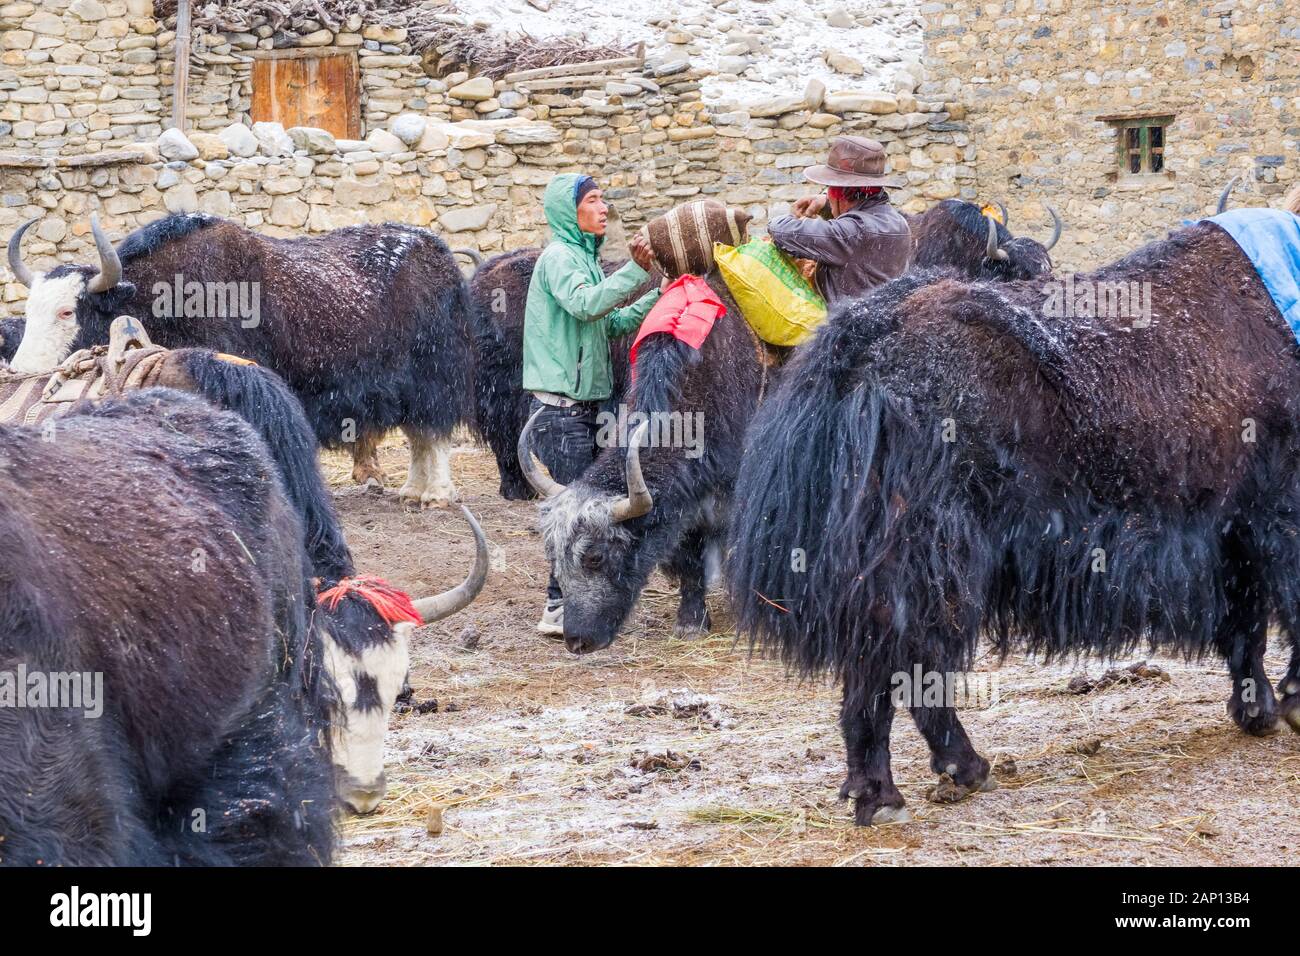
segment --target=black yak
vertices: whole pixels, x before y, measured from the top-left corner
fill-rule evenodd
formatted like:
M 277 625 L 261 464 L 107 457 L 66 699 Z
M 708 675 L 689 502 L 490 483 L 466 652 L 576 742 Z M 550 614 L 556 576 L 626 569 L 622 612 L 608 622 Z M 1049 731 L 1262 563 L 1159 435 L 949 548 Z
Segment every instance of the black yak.
M 308 865 L 329 863 L 333 850 L 333 785 L 327 728 L 332 687 L 321 665 L 324 647 L 310 617 L 314 598 L 299 522 L 263 443 L 242 419 L 175 391 L 151 389 L 97 405 L 84 404 L 49 429 L 0 424 L 0 533 L 6 542 L 0 564 L 0 682 L 0 751 L 0 861 L 9 865 Z M 93 679 L 103 681 L 94 709 L 84 695 Z
M 1016 280 L 1049 275 L 1053 271 L 1049 253 L 1059 240 L 1062 230 L 1061 218 L 1051 206 L 1045 207 L 1053 220 L 1053 232 L 1046 245 L 1026 237 L 1015 237 L 1003 223 L 983 214 L 981 207 L 959 200 L 943 200 L 920 214 L 908 217 L 913 237 L 914 250 L 909 269 L 952 268 L 973 279 Z
M 314 435 L 296 398 L 274 372 L 201 349 L 179 349 L 161 352 L 145 373 L 143 362 L 125 364 L 120 375 L 139 376 L 141 385 L 161 386 L 198 394 L 219 408 L 234 412 L 251 424 L 266 443 L 292 504 L 302 520 L 305 547 L 320 601 L 313 612 L 324 631 L 327 666 L 341 689 L 333 729 L 340 801 L 360 813 L 372 810 L 384 793 L 384 735 L 388 717 L 409 669 L 409 638 L 414 627 L 444 618 L 469 604 L 485 582 L 487 566 L 486 542 L 473 516 L 465 512 L 476 541 L 476 561 L 467 581 L 446 593 L 408 602 L 405 596 L 370 576 L 358 576 L 328 490 L 321 478 Z M 140 357 L 152 354 L 146 334 L 128 317 L 119 317 L 110 328 L 110 355 L 99 359 L 101 368 L 111 364 L 114 347 L 124 356 Z M 28 379 L 35 399 L 48 377 L 0 374 L 0 398 L 16 393 Z M 11 420 L 20 409 L 7 400 L 0 403 L 0 420 Z M 145 345 L 143 350 L 126 352 L 127 344 Z
M 660 565 L 681 584 L 676 632 L 684 637 L 708 631 L 710 623 L 706 607 L 706 551 L 721 544 L 746 430 L 770 377 L 760 344 L 715 270 L 708 279 L 726 308 L 699 350 L 663 332 L 646 336 L 637 352 L 634 383 L 620 409 L 601 413 L 597 458 L 578 481 L 562 487 L 545 475 L 530 453 L 528 427 L 519 435 L 519 460 L 529 481 L 547 499 L 541 506 L 544 544 L 564 596 L 564 638 L 569 651 L 583 654 L 611 644 L 654 568 Z
M 477 269 L 470 282 L 470 296 L 474 312 L 476 358 L 474 372 L 475 430 L 486 439 L 496 458 L 500 480 L 500 495 L 513 501 L 535 497 L 521 469 L 516 450 L 519 435 L 529 415 L 531 396 L 522 389 L 522 333 L 527 290 L 540 249 L 529 247 L 494 256 Z M 1047 246 L 1012 234 L 970 204 L 949 199 L 909 219 L 916 245 L 913 266 L 940 266 L 958 269 L 973 278 L 1011 279 L 1050 274 L 1052 267 L 1048 251 L 1061 236 L 1060 218 L 1050 210 L 1056 226 Z M 615 401 L 621 396 L 629 379 L 627 353 L 632 337 L 611 342 Z M 656 274 L 649 283 L 633 292 L 629 299 L 635 299 L 659 281 Z M 607 273 L 622 264 L 605 262 Z
M 979 638 L 987 633 L 1001 652 L 1124 654 L 1141 643 L 1195 657 L 1213 651 L 1227 660 L 1232 682 L 1228 713 L 1248 734 L 1271 734 L 1283 718 L 1300 727 L 1300 349 L 1247 257 L 1221 227 L 1200 222 L 1074 281 L 1076 290 L 1133 287 L 1146 297 L 1150 316 L 1117 315 L 1109 308 L 1078 309 L 1068 322 L 1052 316 L 1060 303 L 1060 281 L 970 282 L 950 274 L 909 274 L 831 316 L 784 372 L 780 387 L 755 418 L 736 491 L 726 580 L 741 629 L 804 673 L 831 672 L 843 681 L 842 725 L 849 762 L 842 795 L 855 798 L 858 824 L 899 818 L 904 804 L 888 769 L 893 675 L 914 671 L 949 675 L 969 668 Z M 953 708 L 910 705 L 912 715 L 957 796 L 989 787 L 989 764 L 972 746 Z M 1278 702 L 1262 664 L 1269 619 L 1277 621 L 1294 649 Z
M 21 261 L 20 244 L 30 222 L 16 230 L 8 244 L 10 269 L 30 290 L 26 306 L 26 330 L 10 364 L 21 372 L 50 370 L 73 350 L 107 341 L 108 324 L 121 313 L 143 320 L 157 344 L 173 348 L 196 346 L 247 357 L 281 375 L 301 400 L 319 442 L 328 447 L 348 446 L 353 452 L 355 481 L 383 480 L 375 450 L 378 440 L 391 428 L 402 427 L 411 445 L 411 466 L 401 496 L 427 505 L 454 497 L 448 458 L 451 429 L 471 417 L 472 348 L 465 280 L 447 246 L 430 231 L 397 224 L 363 225 L 297 239 L 271 239 L 227 220 L 200 214 L 177 214 L 152 222 L 126 237 L 116 250 L 91 217 L 100 259 L 98 266 L 66 265 L 35 275 Z

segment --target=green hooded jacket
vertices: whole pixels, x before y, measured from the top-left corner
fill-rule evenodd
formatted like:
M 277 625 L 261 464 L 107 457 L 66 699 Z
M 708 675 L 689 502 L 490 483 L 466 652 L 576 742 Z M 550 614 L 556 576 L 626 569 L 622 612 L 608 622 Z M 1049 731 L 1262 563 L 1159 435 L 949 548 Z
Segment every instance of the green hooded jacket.
M 553 178 L 544 192 L 543 209 L 553 237 L 538 259 L 527 295 L 523 339 L 523 389 L 530 391 L 545 391 L 583 401 L 601 401 L 611 396 L 612 384 L 609 339 L 635 331 L 660 294 L 655 289 L 624 308 L 614 307 L 646 279 L 649 273 L 631 261 L 607 278 L 599 264 L 598 253 L 602 238 L 578 229 L 574 191 L 582 176 L 562 173 Z

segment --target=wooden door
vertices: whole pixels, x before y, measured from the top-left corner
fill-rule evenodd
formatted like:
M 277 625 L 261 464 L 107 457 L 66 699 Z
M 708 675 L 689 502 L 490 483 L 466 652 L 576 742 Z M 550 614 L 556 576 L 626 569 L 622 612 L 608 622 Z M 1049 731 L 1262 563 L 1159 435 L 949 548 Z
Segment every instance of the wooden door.
M 253 93 L 251 114 L 253 122 L 268 121 L 281 123 L 286 129 L 297 126 L 322 128 L 338 138 L 360 139 L 361 131 L 358 61 L 354 53 L 317 56 L 280 56 L 255 59 L 253 71 Z

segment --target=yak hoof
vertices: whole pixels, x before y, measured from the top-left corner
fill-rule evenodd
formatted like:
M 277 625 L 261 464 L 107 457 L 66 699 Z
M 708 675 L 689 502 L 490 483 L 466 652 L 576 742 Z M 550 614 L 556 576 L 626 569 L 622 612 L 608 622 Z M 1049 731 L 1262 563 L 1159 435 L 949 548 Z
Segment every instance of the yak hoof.
M 1266 709 L 1257 704 L 1247 707 L 1234 707 L 1230 700 L 1229 705 L 1229 711 L 1235 723 L 1247 734 L 1258 737 L 1266 737 L 1275 735 L 1281 731 L 1282 727 L 1278 712 L 1272 708 Z
M 897 823 L 906 823 L 911 821 L 911 815 L 905 806 L 883 806 L 876 810 L 869 821 L 869 825 L 874 826 Z
M 1285 697 L 1280 706 L 1280 714 L 1293 731 L 1300 733 L 1300 695 Z
M 412 485 L 408 483 L 399 490 L 400 499 L 408 503 L 418 505 L 421 509 L 431 507 L 445 507 L 455 500 L 455 490 L 443 489 L 427 489 Z
M 355 466 L 352 472 L 352 478 L 355 484 L 368 487 L 374 484 L 382 488 L 387 480 L 384 472 L 377 468 L 366 466 Z

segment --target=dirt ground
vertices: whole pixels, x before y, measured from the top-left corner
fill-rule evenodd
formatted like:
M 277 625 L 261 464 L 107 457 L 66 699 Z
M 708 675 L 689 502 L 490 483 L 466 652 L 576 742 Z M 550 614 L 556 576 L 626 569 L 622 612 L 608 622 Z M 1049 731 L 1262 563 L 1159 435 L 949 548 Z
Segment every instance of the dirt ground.
M 1071 679 L 1131 663 L 1091 660 L 1047 666 L 1019 657 L 1002 664 L 987 654 L 977 669 L 996 673 L 997 703 L 963 711 L 962 719 L 978 749 L 994 763 L 1001 788 L 952 805 L 930 803 L 925 793 L 935 783 L 924 742 L 906 717 L 893 725 L 893 768 L 914 820 L 873 829 L 854 828 L 850 806 L 835 799 L 845 772 L 834 687 L 789 679 L 780 665 L 750 655 L 733 639 L 724 597 L 711 595 L 715 634 L 692 642 L 671 638 L 676 594 L 656 575 L 614 646 L 582 658 L 534 633 L 547 577 L 532 503 L 501 500 L 491 454 L 466 442 L 455 450 L 452 469 L 463 499 L 480 520 L 492 546 L 492 572 L 484 592 L 468 610 L 416 633 L 412 648 L 413 706 L 393 716 L 388 737 L 388 796 L 376 813 L 344 824 L 343 865 L 515 864 L 744 865 L 1102 864 L 1167 865 L 1284 864 L 1300 860 L 1300 736 L 1288 731 L 1265 740 L 1246 737 L 1225 716 L 1228 676 L 1220 661 L 1153 660 L 1170 679 L 1149 678 L 1077 694 L 1066 689 Z M 390 488 L 382 497 L 352 487 L 343 457 L 327 455 L 325 464 L 360 571 L 380 574 L 417 595 L 456 584 L 472 561 L 472 538 L 457 510 L 405 510 L 393 491 L 405 473 L 406 448 L 393 440 L 381 450 Z M 1268 657 L 1270 675 L 1281 675 L 1287 655 L 1276 640 Z

